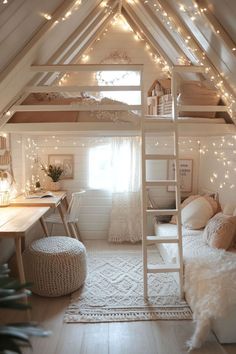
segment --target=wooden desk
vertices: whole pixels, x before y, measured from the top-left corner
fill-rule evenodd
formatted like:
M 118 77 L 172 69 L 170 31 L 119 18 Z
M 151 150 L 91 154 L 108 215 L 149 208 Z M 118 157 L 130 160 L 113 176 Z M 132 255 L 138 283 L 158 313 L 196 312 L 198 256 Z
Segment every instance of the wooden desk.
M 71 236 L 70 231 L 68 227 L 68 225 L 65 219 L 62 207 L 62 204 L 64 201 L 66 209 L 68 208 L 68 204 L 66 196 L 67 196 L 65 191 L 58 191 L 56 192 L 52 192 L 55 197 L 33 198 L 27 198 L 23 195 L 18 196 L 18 197 L 11 201 L 11 205 L 14 206 L 28 206 L 33 207 L 37 206 L 37 207 L 41 206 L 44 207 L 57 208 L 59 212 L 66 231 L 67 236 Z M 49 235 L 47 230 L 46 225 L 44 225 L 44 229 L 47 235 Z
M 19 276 L 21 283 L 25 283 L 25 276 L 22 259 L 21 239 L 25 236 L 26 232 L 38 221 L 43 221 L 43 216 L 49 209 L 49 207 L 36 207 L 32 208 L 26 207 L 4 207 L 0 209 L 0 238 L 14 238 L 15 244 L 16 256 Z

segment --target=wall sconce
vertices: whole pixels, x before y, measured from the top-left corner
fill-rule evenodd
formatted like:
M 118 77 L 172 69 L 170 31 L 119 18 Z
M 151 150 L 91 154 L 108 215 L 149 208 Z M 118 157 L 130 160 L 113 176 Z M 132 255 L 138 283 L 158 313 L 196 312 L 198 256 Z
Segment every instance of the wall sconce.
M 12 177 L 10 173 L 4 170 L 0 170 L 0 207 L 8 206 L 10 203 L 10 193 L 12 185 L 13 179 L 12 181 Z

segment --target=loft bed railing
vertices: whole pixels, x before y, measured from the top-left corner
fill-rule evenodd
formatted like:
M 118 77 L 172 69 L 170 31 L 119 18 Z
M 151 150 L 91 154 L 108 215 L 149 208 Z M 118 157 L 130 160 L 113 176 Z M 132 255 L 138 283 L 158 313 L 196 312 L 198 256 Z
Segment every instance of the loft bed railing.
M 35 122 L 21 123 L 7 123 L 3 130 L 6 132 L 26 132 L 35 131 L 44 133 L 48 131 L 66 132 L 75 131 L 80 132 L 99 131 L 109 132 L 113 130 L 118 131 L 126 131 L 132 134 L 139 131 L 140 127 L 140 116 L 135 115 L 135 119 L 129 122 L 106 122 L 100 121 L 94 122 L 71 122 L 39 123 Z M 118 115 L 123 112 L 137 112 L 141 113 L 144 108 L 141 104 L 136 104 L 116 103 L 115 100 L 113 104 L 91 104 L 85 103 L 55 104 L 51 103 L 47 104 L 16 104 L 11 107 L 11 111 L 16 112 L 78 112 L 82 111 L 86 112 L 105 111 L 103 112 L 117 111 Z M 35 72 L 48 73 L 59 73 L 78 72 L 83 71 L 87 72 L 110 71 L 135 71 L 142 72 L 143 65 L 139 64 L 64 64 L 60 65 L 32 65 L 31 70 Z M 24 93 L 52 93 L 75 92 L 126 91 L 141 91 L 141 81 L 139 85 L 104 85 L 100 86 L 96 85 L 62 86 L 50 85 L 29 86 L 25 87 Z M 209 119 L 205 121 L 203 130 L 195 120 L 191 121 L 182 118 L 179 130 L 181 135 L 206 135 L 206 132 L 211 135 L 230 134 L 235 133 L 235 126 L 232 124 L 219 124 L 223 120 Z M 207 112 L 227 112 L 227 106 L 201 106 L 177 105 L 178 111 Z M 158 123 L 160 133 L 165 133 L 166 128 L 164 126 L 169 123 L 169 118 L 165 116 L 150 116 L 146 115 L 146 121 L 147 129 L 151 132 L 153 122 Z M 179 74 L 189 72 L 200 73 L 204 72 L 204 67 L 186 66 L 175 66 L 175 72 Z M 205 120 L 199 120 L 200 124 Z

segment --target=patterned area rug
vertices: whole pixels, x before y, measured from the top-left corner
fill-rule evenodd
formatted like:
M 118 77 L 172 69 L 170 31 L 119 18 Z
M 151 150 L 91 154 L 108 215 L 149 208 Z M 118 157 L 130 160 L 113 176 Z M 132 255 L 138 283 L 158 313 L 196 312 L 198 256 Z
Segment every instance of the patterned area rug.
M 104 252 L 88 252 L 88 276 L 84 287 L 72 295 L 71 302 L 65 314 L 64 321 L 68 323 L 77 322 L 105 322 L 128 321 L 159 320 L 181 320 L 192 319 L 192 314 L 190 309 L 186 302 L 179 299 L 178 292 L 178 286 L 172 274 L 171 273 L 149 274 L 148 278 L 149 286 L 149 297 L 147 302 L 143 297 L 143 288 L 142 257 L 140 251 Z M 149 256 L 150 263 L 163 263 L 160 255 L 156 252 L 152 252 Z

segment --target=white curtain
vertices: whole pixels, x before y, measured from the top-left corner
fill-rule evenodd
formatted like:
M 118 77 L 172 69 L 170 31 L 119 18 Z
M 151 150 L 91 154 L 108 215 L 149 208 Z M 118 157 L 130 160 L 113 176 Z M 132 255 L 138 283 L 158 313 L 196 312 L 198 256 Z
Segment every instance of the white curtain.
M 140 192 L 140 173 L 141 151 L 140 137 L 117 137 L 112 139 L 112 153 L 111 163 L 112 197 L 112 208 L 110 218 L 109 235 L 108 240 L 112 242 L 136 242 L 141 240 L 141 215 Z

